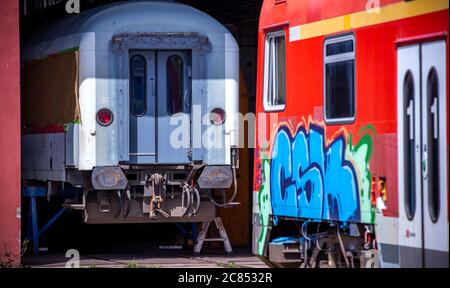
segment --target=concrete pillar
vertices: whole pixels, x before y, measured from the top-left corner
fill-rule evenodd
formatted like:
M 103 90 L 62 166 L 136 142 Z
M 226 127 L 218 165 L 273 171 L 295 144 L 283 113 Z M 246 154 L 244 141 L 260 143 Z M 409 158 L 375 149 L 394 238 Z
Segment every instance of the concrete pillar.
M 20 264 L 20 144 L 20 59 L 19 36 L 19 0 L 1 0 L 0 3 L 0 266 L 14 266 Z

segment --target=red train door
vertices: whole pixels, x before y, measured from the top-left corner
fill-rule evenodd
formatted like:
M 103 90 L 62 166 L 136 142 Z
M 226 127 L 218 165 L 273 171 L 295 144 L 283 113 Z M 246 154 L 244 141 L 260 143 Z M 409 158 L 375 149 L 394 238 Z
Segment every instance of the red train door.
M 446 72 L 446 41 L 436 41 L 397 48 L 398 88 L 398 152 L 399 174 L 399 226 L 400 266 L 405 267 L 448 267 L 448 249 L 449 231 L 447 215 L 448 187 L 447 180 L 447 155 L 446 86 L 447 77 Z

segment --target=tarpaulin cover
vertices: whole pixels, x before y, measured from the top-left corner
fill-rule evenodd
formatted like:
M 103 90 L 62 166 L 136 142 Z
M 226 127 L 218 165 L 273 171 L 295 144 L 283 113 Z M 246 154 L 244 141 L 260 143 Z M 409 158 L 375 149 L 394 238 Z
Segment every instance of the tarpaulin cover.
M 41 59 L 28 61 L 24 63 L 22 77 L 22 89 L 23 93 L 22 106 L 22 124 L 26 127 L 36 127 L 54 124 L 65 124 L 80 120 L 80 111 L 78 99 L 78 51 L 71 51 L 65 53 L 54 55 Z

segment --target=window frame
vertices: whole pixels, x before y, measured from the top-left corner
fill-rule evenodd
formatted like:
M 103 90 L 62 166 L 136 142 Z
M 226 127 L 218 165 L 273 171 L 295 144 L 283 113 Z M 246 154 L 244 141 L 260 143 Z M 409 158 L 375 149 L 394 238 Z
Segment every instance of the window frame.
M 347 34 L 335 36 L 330 37 L 325 39 L 323 47 L 323 111 L 324 119 L 326 124 L 353 124 L 356 118 L 357 108 L 357 93 L 356 89 L 357 75 L 356 70 L 357 66 L 356 53 L 356 37 L 352 32 L 351 34 Z M 327 85 L 326 80 L 327 72 L 326 68 L 328 63 L 329 64 L 344 62 L 350 60 L 354 60 L 353 79 L 354 79 L 353 88 L 354 93 L 353 102 L 354 107 L 353 116 L 349 117 L 337 118 L 328 118 L 327 113 Z M 349 41 L 350 39 L 353 43 L 353 51 L 330 56 L 327 56 L 327 49 L 328 45 L 343 42 Z
M 263 90 L 263 104 L 265 112 L 281 112 L 285 110 L 287 101 L 287 44 L 286 33 L 284 29 L 280 29 L 282 30 L 272 31 L 267 33 L 265 37 L 264 48 L 264 67 Z M 270 43 L 270 39 L 277 37 L 283 37 L 285 42 L 285 64 L 286 68 L 285 75 L 285 103 L 281 105 L 270 105 L 268 102 L 268 92 L 269 84 L 268 80 L 269 76 L 269 68 L 270 63 L 269 58 L 272 55 L 269 55 L 270 51 L 269 47 Z

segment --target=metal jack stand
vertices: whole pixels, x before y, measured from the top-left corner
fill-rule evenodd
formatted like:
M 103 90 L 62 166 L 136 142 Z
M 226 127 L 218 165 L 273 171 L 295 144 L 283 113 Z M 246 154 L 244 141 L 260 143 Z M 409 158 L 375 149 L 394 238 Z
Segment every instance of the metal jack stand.
M 39 197 L 47 197 L 47 192 L 45 188 L 41 187 L 26 187 L 23 192 L 24 197 L 30 198 L 30 209 L 29 218 L 30 220 L 28 226 L 28 237 L 32 240 L 33 244 L 33 251 L 34 255 L 38 255 L 39 251 L 39 236 L 47 230 L 67 209 L 63 208 L 58 212 L 39 230 L 38 227 L 37 211 L 36 198 Z
M 232 252 L 232 247 L 229 241 L 227 234 L 220 217 L 215 217 L 213 221 L 209 222 L 204 222 L 203 221 L 202 226 L 195 245 L 194 248 L 194 253 L 196 254 L 200 254 L 204 241 L 211 242 L 215 242 L 219 241 L 224 243 L 224 247 L 226 252 L 229 254 L 233 253 Z M 208 231 L 210 224 L 214 221 L 215 224 L 220 236 L 220 238 L 206 238 L 206 235 Z

